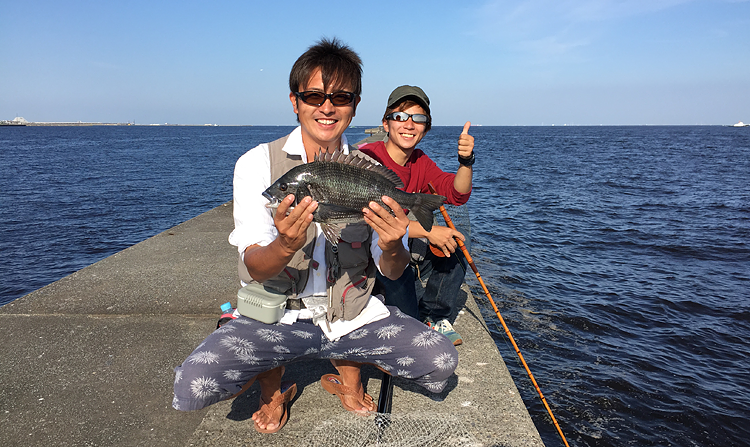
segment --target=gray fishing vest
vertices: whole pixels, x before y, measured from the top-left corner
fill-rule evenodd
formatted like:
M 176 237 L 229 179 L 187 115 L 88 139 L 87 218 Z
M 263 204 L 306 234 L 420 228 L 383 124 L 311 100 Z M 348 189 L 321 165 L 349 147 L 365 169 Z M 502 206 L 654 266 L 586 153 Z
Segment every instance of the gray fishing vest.
M 327 288 L 329 297 L 327 320 L 333 322 L 339 319 L 350 320 L 356 317 L 366 305 L 374 287 L 376 267 L 371 257 L 370 246 L 372 239 L 372 229 L 365 223 L 348 224 L 342 228 L 339 242 L 335 248 L 326 240 L 325 248 Z M 281 273 L 261 283 L 266 287 L 287 295 L 288 299 L 287 308 L 294 309 L 301 308 L 301 301 L 297 295 L 305 289 L 311 269 L 323 268 L 323 264 L 312 259 L 316 236 L 316 225 L 309 225 L 306 242 L 302 249 L 298 250 Z M 270 163 L 270 178 L 274 181 L 294 167 L 303 164 L 302 156 L 287 154 L 283 149 L 289 135 L 268 144 Z M 240 255 L 238 269 L 240 279 L 246 283 L 258 283 L 250 275 Z

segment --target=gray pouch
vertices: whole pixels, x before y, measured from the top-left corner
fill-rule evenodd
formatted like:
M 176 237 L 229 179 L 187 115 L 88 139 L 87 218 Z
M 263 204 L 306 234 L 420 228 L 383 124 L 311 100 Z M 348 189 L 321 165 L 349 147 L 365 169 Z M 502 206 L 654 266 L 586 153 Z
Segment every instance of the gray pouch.
M 286 308 L 287 300 L 286 295 L 265 287 L 261 284 L 256 283 L 252 283 L 238 290 L 237 310 L 241 315 L 269 324 L 276 324 L 283 316 Z

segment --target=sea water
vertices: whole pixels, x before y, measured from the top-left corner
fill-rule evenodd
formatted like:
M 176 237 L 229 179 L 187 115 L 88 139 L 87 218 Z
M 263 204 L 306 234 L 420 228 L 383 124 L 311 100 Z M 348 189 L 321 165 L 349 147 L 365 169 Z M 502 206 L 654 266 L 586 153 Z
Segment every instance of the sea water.
M 475 186 L 469 204 L 472 227 L 472 254 L 480 272 L 571 446 L 720 446 L 748 445 L 750 412 L 750 297 L 750 129 L 717 126 L 543 127 L 484 127 L 470 129 L 476 140 Z M 0 306 L 10 301 L 230 200 L 235 159 L 255 145 L 286 135 L 293 127 L 98 126 L 94 127 L 0 127 Z M 563 444 L 470 269 L 466 279 L 478 299 L 500 350 L 547 446 Z M 456 170 L 456 143 L 461 127 L 434 127 L 420 145 L 443 169 Z M 363 128 L 350 128 L 346 134 L 352 143 L 364 138 Z

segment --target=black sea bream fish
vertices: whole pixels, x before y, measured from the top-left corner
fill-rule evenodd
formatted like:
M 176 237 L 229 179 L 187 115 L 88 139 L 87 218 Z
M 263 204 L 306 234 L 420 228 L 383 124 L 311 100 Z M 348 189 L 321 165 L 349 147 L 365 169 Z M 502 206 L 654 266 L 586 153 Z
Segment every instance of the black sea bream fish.
M 387 209 L 391 209 L 381 201 L 381 197 L 385 195 L 397 201 L 404 209 L 408 209 L 427 231 L 431 231 L 433 220 L 433 211 L 440 207 L 445 200 L 444 196 L 419 193 L 408 193 L 398 190 L 404 186 L 396 173 L 373 162 L 370 158 L 356 152 L 347 155 L 338 150 L 332 153 L 318 153 L 314 161 L 293 168 L 283 175 L 261 194 L 271 202 L 266 207 L 276 208 L 281 200 L 289 194 L 295 194 L 295 206 L 307 195 L 318 202 L 318 207 L 313 216 L 315 222 L 319 222 L 327 239 L 334 245 L 338 242 L 341 226 L 348 223 L 360 222 L 364 220 L 362 211 L 372 200 Z

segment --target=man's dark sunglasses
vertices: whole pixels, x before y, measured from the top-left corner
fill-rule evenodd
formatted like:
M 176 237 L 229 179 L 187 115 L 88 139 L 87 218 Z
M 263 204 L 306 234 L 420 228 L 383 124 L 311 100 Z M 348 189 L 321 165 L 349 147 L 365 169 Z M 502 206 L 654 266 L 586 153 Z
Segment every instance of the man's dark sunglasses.
M 351 104 L 357 96 L 353 93 L 347 92 L 325 93 L 317 91 L 305 91 L 301 92 L 295 92 L 294 94 L 305 103 L 314 106 L 320 106 L 325 103 L 326 99 L 330 100 L 331 104 L 335 106 L 345 106 Z
M 414 123 L 425 124 L 429 122 L 429 117 L 424 114 L 408 114 L 404 112 L 394 112 L 387 115 L 386 119 L 400 122 L 404 122 L 411 118 Z

